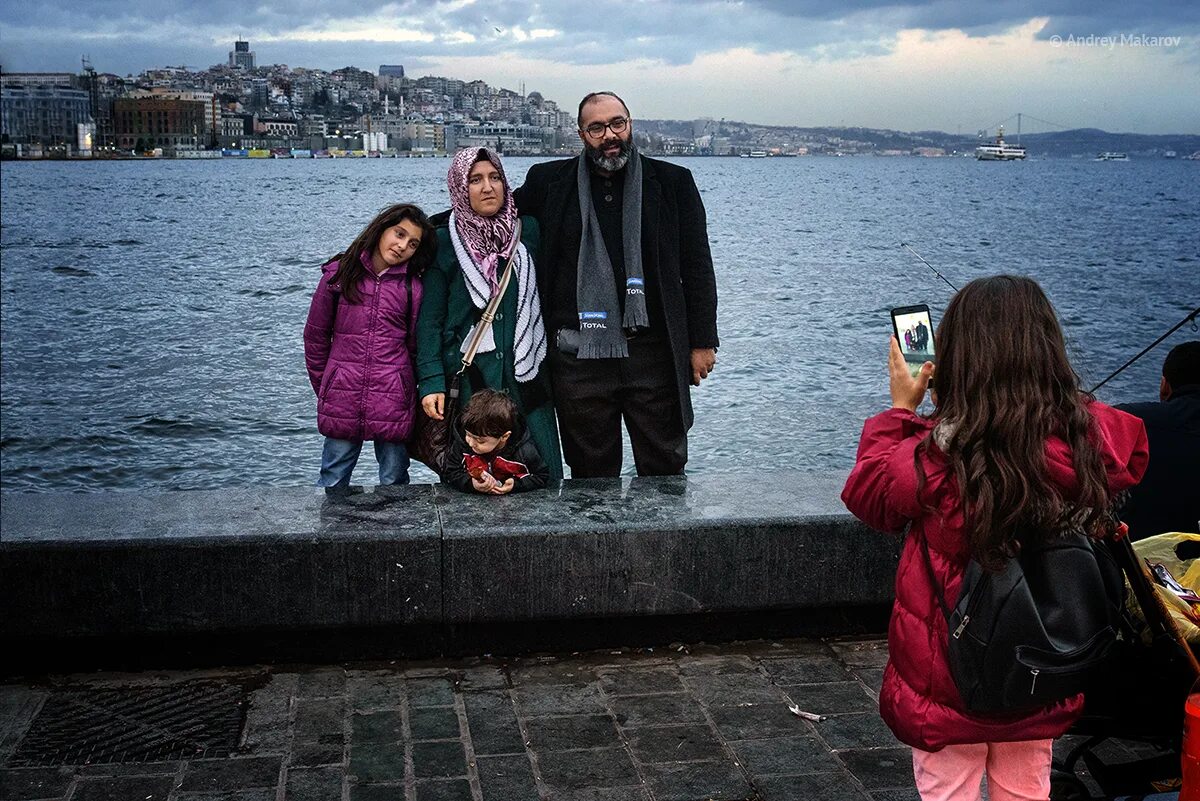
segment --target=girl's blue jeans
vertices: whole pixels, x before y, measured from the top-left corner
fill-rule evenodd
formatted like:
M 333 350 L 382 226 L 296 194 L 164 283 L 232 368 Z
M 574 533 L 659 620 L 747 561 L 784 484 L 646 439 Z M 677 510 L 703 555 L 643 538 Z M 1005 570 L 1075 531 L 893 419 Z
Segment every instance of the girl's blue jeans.
M 344 489 L 349 486 L 353 470 L 357 462 L 363 445 L 363 441 L 343 440 L 326 437 L 322 454 L 320 475 L 316 483 L 320 487 Z M 404 443 L 374 440 L 375 455 L 379 466 L 379 485 L 405 484 L 409 483 L 410 458 Z

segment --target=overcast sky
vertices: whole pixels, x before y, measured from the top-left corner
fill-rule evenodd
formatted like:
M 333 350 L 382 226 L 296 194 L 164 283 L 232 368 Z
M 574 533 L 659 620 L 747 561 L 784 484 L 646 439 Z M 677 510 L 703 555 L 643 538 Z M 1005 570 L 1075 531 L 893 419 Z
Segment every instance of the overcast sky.
M 12 1 L 0 5 L 0 66 L 6 71 L 77 71 L 84 53 L 98 70 L 125 74 L 167 64 L 203 67 L 224 62 L 235 38 L 248 38 L 260 65 L 274 63 L 330 69 L 352 65 L 376 72 L 380 64 L 403 64 L 409 77 L 434 74 L 534 91 L 571 108 L 590 89 L 611 89 L 625 96 L 635 117 L 685 119 L 706 116 L 772 124 L 855 125 L 912 130 L 973 131 L 1024 111 L 1026 130 L 1054 130 L 1030 117 L 1069 126 L 1146 133 L 1200 133 L 1200 4 L 1187 0 L 969 0 L 821 2 L 814 0 L 688 0 L 565 2 L 461 0 L 371 4 L 302 0 L 60 0 Z

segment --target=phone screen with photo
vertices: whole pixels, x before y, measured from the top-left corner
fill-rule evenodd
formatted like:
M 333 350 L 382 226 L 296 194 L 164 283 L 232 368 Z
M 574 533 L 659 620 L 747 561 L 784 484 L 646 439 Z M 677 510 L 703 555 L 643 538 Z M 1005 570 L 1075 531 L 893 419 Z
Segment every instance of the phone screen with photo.
M 933 327 L 928 307 L 923 304 L 892 309 L 891 314 L 894 334 L 899 342 L 900 349 L 911 374 L 915 377 L 919 374 L 922 366 L 926 361 L 935 361 Z

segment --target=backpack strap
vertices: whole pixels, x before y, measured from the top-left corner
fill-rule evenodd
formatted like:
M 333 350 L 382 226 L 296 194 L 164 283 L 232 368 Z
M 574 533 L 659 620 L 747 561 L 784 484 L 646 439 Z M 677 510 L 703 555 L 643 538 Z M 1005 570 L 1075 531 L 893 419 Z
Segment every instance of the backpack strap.
M 937 581 L 932 563 L 926 534 L 922 531 L 920 538 L 920 542 L 923 558 L 934 595 L 947 621 L 949 621 L 952 615 L 951 611 L 948 607 L 944 595 L 944 590 Z

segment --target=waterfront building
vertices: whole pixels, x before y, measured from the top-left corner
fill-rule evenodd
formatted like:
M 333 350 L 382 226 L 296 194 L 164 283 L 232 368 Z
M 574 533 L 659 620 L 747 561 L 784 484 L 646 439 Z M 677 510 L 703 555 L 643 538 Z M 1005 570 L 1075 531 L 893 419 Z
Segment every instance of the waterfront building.
M 215 96 L 210 93 L 192 92 L 138 91 L 117 99 L 114 103 L 114 122 L 117 145 L 124 149 L 151 149 L 161 147 L 164 151 L 193 150 L 215 146 L 222 126 L 219 106 Z
M 77 76 L 70 73 L 45 73 L 16 72 L 12 73 L 0 73 L 0 88 L 22 88 L 22 89 L 55 87 L 65 89 L 72 89 L 79 88 Z
M 529 112 L 529 123 L 537 127 L 552 128 L 574 128 L 575 120 L 573 114 L 549 107 L 554 105 L 548 101 L 541 110 Z
M 229 66 L 237 69 L 252 70 L 256 69 L 256 56 L 255 52 L 250 50 L 249 42 L 237 40 L 233 51 L 229 51 L 228 56 L 229 60 L 228 62 Z
M 450 126 L 452 130 L 447 132 L 447 148 L 458 149 L 469 147 L 489 147 L 498 149 L 502 153 L 511 155 L 524 154 L 538 154 L 555 146 L 555 130 L 520 124 L 487 122 Z
M 77 89 L 65 88 L 59 85 L 41 86 L 18 86 L 0 88 L 0 142 L 33 147 L 41 150 L 70 154 L 76 150 L 81 138 L 81 128 L 89 129 L 89 138 L 95 130 L 91 115 L 89 92 Z
M 408 145 L 405 149 L 417 152 L 446 152 L 446 126 L 435 123 L 415 121 L 410 121 L 404 125 L 402 135 L 401 143 Z
M 221 134 L 219 141 L 220 147 L 234 149 L 243 149 L 262 148 L 271 146 L 265 134 L 259 132 L 258 118 L 256 114 L 227 112 L 222 116 L 221 125 Z
M 697 151 L 696 140 L 676 138 L 664 138 L 660 143 L 659 148 L 664 154 L 671 155 L 694 155 Z
M 222 137 L 234 139 L 241 139 L 254 134 L 255 128 L 255 116 L 251 114 L 226 112 L 222 115 L 221 130 Z
M 328 123 L 323 115 L 311 114 L 297 121 L 300 136 L 305 138 L 316 137 L 325 137 L 328 133 Z
M 293 119 L 279 118 L 264 118 L 258 118 L 255 132 L 272 138 L 294 138 L 300 135 L 298 120 Z
M 446 148 L 446 126 L 412 117 L 368 115 L 363 115 L 357 122 L 361 130 L 385 134 L 394 149 L 402 151 L 437 152 L 444 152 Z

